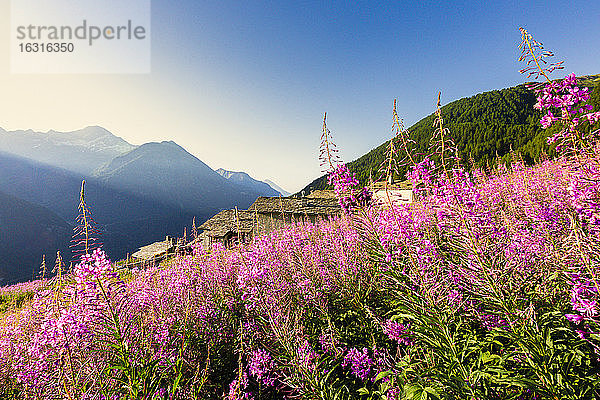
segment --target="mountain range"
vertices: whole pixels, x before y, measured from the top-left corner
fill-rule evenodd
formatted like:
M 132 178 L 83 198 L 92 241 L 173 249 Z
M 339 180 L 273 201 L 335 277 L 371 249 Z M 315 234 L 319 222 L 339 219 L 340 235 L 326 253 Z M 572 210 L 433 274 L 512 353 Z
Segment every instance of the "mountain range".
M 278 195 L 286 196 L 283 190 L 280 191 L 274 188 L 268 181 L 263 182 L 254 179 L 244 172 L 238 172 L 230 171 L 220 168 L 215 171 L 229 181 L 233 182 L 250 190 L 260 190 L 266 193 L 271 193 L 270 196 L 280 196 Z
M 79 192 L 82 179 L 86 179 L 86 200 L 102 233 L 101 240 L 110 257 L 119 260 L 143 245 L 163 239 L 166 235 L 181 236 L 185 227 L 191 227 L 194 218 L 198 225 L 221 210 L 235 207 L 246 208 L 258 197 L 279 195 L 268 184 L 253 180 L 253 184 L 225 178 L 173 141 L 155 142 L 134 146 L 100 127 L 89 127 L 78 131 L 70 132 L 0 131 L 0 201 L 0 281 L 9 282 L 30 279 L 45 254 L 49 263 L 53 263 L 56 250 L 63 252 L 63 258 L 69 262 L 69 242 L 74 222 L 78 212 Z M 33 235 L 27 236 L 27 232 L 46 232 L 43 240 L 35 240 Z
M 21 281 L 31 279 L 38 273 L 42 254 L 47 254 L 49 261 L 48 266 L 50 271 L 52 270 L 54 257 L 59 250 L 63 254 L 68 253 L 68 245 L 71 234 L 72 228 L 65 220 L 49 209 L 5 193 L 0 192 L 0 270 L 8 281 Z M 18 265 L 14 260 L 19 260 Z
M 114 135 L 106 129 L 96 126 L 91 126 L 74 132 L 63 132 L 49 131 L 44 133 L 25 130 L 8 132 L 0 128 L 0 150 L 29 159 L 87 175 L 105 163 L 117 156 L 133 150 L 136 146 L 130 144 L 123 139 Z
M 263 182 L 269 185 L 272 188 L 280 194 L 285 197 L 292 195 L 292 193 L 287 191 L 286 190 L 282 188 L 274 182 L 268 179 L 267 179 Z

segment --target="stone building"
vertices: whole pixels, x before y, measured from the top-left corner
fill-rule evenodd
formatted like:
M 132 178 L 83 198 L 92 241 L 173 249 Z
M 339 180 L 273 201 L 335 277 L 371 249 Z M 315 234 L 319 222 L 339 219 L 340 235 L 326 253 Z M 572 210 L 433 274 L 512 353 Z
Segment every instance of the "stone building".
M 220 243 L 229 248 L 236 244 L 240 239 L 244 243 L 248 242 L 253 236 L 256 224 L 256 218 L 255 214 L 244 210 L 234 210 L 224 210 L 218 213 L 199 227 L 203 232 L 199 234 L 197 240 L 201 241 L 204 249 L 209 249 L 212 244 Z
M 290 223 L 305 221 L 314 223 L 318 220 L 341 214 L 341 209 L 335 196 L 324 193 L 317 193 L 311 196 L 297 198 L 291 197 L 260 197 L 246 210 L 226 210 L 222 211 L 198 227 L 204 231 L 199 235 L 199 239 L 203 244 L 203 248 L 208 249 L 213 243 L 221 243 L 227 247 L 231 247 L 240 241 L 244 243 L 248 242 L 255 236 L 279 229 Z
M 386 185 L 386 182 L 371 183 L 370 187 L 374 200 L 383 206 L 391 204 L 398 205 L 410 203 L 414 201 L 412 186 L 411 181 L 406 181 L 402 182 L 396 182 Z
M 132 259 L 146 262 L 151 261 L 158 261 L 162 260 L 170 254 L 173 254 L 175 251 L 177 243 L 175 239 L 171 237 L 167 236 L 164 241 L 156 242 L 146 246 L 139 248 L 139 250 L 131 255 Z

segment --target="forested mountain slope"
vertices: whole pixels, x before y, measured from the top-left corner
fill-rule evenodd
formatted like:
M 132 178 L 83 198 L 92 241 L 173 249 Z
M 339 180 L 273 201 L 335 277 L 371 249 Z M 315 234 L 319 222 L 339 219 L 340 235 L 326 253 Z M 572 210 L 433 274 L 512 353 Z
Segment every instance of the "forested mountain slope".
M 546 144 L 546 138 L 556 127 L 546 130 L 542 129 L 539 123 L 542 113 L 532 108 L 536 102 L 536 95 L 524 85 L 481 93 L 474 96 L 457 100 L 442 107 L 444 126 L 448 128 L 462 159 L 466 165 L 471 158 L 477 165 L 483 166 L 494 163 L 498 156 L 507 160 L 511 150 L 520 154 L 526 162 L 530 163 L 539 158 L 542 151 L 553 156 L 554 152 L 552 147 Z M 377 180 L 380 165 L 386 157 L 387 142 L 379 146 L 356 160 L 348 163 L 349 169 L 355 173 L 362 184 L 367 183 L 371 174 Z M 415 141 L 414 150 L 416 154 L 426 154 L 434 131 L 433 125 L 435 116 L 431 114 L 409 128 L 411 138 Z M 596 111 L 600 110 L 600 75 L 580 77 L 580 85 L 590 87 L 592 94 L 590 101 Z M 311 183 L 304 188 L 305 193 L 328 187 L 326 178 L 322 176 Z M 405 172 L 401 169 L 400 174 L 402 179 Z M 338 136 L 344 133 L 334 131 Z

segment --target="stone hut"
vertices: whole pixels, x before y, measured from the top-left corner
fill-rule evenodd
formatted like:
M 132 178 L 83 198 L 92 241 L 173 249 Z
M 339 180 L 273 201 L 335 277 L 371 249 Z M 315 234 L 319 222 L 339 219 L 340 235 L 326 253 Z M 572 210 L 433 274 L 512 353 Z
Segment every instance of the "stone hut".
M 133 253 L 131 257 L 140 261 L 158 261 L 164 259 L 166 256 L 175 252 L 176 242 L 174 238 L 167 236 L 164 241 L 156 242 L 146 246 L 141 247 L 137 252 Z
M 316 198 L 333 199 L 337 199 L 334 191 L 332 190 L 316 190 L 312 192 L 307 196 L 305 197 L 312 198 Z
M 287 224 L 303 221 L 315 222 L 320 218 L 327 218 L 341 213 L 341 209 L 335 196 L 329 198 L 308 196 L 300 198 L 285 197 L 260 197 L 246 210 L 225 210 L 220 212 L 199 227 L 203 231 L 198 238 L 203 244 L 203 248 L 208 249 L 213 243 L 221 243 L 229 248 L 241 241 L 243 243 L 249 242 L 254 236 L 266 233 L 283 227 Z
M 341 214 L 341 209 L 336 198 L 313 197 L 309 197 L 294 198 L 260 197 L 249 207 L 248 211 L 257 214 L 258 223 L 258 227 L 261 232 L 278 229 L 289 223 L 304 221 L 316 222 L 318 219 Z
M 255 214 L 244 210 L 234 210 L 223 210 L 214 216 L 199 227 L 203 232 L 197 237 L 202 243 L 204 248 L 207 249 L 214 243 L 220 243 L 229 248 L 236 244 L 240 240 L 244 243 L 248 242 L 252 237 L 256 223 Z

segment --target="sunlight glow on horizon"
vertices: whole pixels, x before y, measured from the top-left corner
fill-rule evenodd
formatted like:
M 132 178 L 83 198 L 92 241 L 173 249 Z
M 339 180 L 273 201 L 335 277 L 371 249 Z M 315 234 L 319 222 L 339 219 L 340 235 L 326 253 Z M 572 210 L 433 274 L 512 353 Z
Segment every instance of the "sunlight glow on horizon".
M 599 73 L 600 49 L 588 45 L 600 36 L 597 12 L 581 13 L 590 3 L 558 1 L 508 4 L 491 3 L 486 6 L 457 1 L 450 4 L 394 3 L 363 3 L 349 8 L 342 2 L 305 9 L 293 2 L 283 2 L 267 7 L 258 3 L 221 2 L 215 5 L 187 0 L 177 6 L 162 0 L 152 1 L 152 73 L 144 75 L 73 74 L 51 75 L 9 74 L 8 28 L 0 35 L 0 48 L 6 59 L 0 67 L 1 108 L 0 127 L 6 130 L 71 131 L 95 124 L 136 145 L 152 141 L 173 140 L 214 169 L 244 171 L 256 179 L 269 180 L 294 193 L 321 175 L 318 152 L 322 113 L 328 111 L 328 124 L 345 161 L 353 160 L 390 138 L 392 100 L 398 97 L 398 110 L 407 127 L 433 112 L 438 89 L 442 91 L 443 104 L 484 91 L 509 87 L 527 80 L 518 74 L 518 27 L 522 25 L 556 54 L 557 60 L 565 60 L 565 70 L 554 75 L 558 78 L 572 72 L 580 75 Z M 9 0 L 0 0 L 0 23 L 10 27 Z

